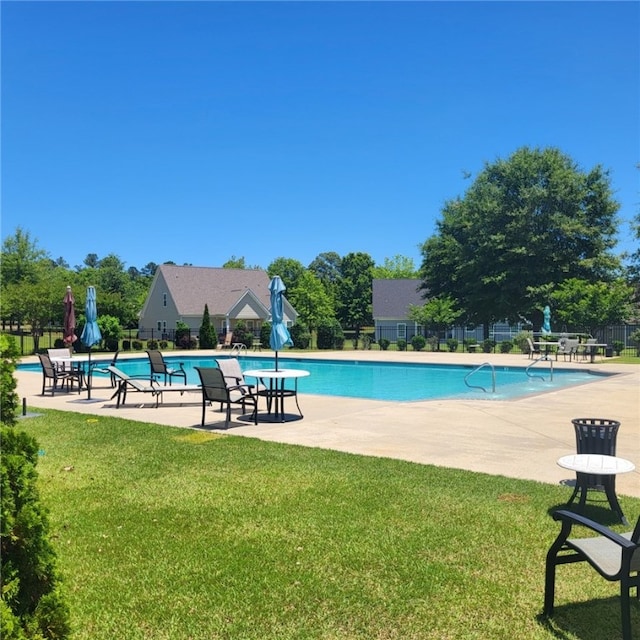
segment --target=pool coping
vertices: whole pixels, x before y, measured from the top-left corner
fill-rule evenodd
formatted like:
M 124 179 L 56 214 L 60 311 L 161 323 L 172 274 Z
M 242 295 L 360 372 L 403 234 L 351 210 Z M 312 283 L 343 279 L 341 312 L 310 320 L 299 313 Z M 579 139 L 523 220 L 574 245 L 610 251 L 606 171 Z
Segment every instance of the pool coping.
M 253 424 L 239 419 L 238 411 L 233 411 L 229 430 L 223 430 L 224 414 L 208 409 L 206 430 L 291 444 L 324 448 L 364 455 L 380 456 L 556 484 L 570 484 L 575 477 L 555 464 L 559 457 L 575 451 L 575 438 L 570 419 L 580 417 L 601 417 L 619 420 L 622 425 L 618 435 L 617 454 L 634 462 L 637 470 L 616 477 L 617 494 L 640 497 L 640 365 L 624 365 L 613 362 L 580 364 L 558 361 L 554 367 L 584 367 L 595 372 L 610 374 L 600 380 L 517 399 L 494 400 L 454 399 L 401 402 L 332 397 L 300 393 L 300 403 L 304 420 L 282 424 Z M 181 428 L 200 429 L 201 406 L 199 394 L 182 403 L 168 399 L 156 410 L 151 402 L 144 406 L 132 405 L 117 410 L 107 380 L 92 391 L 92 402 L 86 402 L 86 394 L 58 394 L 54 397 L 41 397 L 42 377 L 40 373 L 17 371 L 18 395 L 25 399 L 29 414 L 36 412 L 39 407 L 86 413 L 94 416 L 109 415 Z M 532 361 L 520 354 L 453 354 L 446 352 L 389 352 L 364 351 L 293 353 L 295 359 L 356 360 L 435 364 L 479 364 L 488 361 L 500 366 L 525 366 Z M 228 353 L 166 351 L 165 356 L 196 355 L 218 357 Z M 266 357 L 271 351 L 246 354 L 243 358 Z M 140 353 L 122 354 L 119 358 L 140 357 Z M 96 359 L 110 360 L 109 354 L 96 354 Z M 37 361 L 28 357 L 23 362 Z

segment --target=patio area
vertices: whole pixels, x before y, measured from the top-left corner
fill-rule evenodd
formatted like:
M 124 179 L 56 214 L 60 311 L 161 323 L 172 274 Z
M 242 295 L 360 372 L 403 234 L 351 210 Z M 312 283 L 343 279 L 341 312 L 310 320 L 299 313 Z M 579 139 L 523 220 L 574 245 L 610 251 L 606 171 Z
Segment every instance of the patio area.
M 403 403 L 331 397 L 300 393 L 304 419 L 296 422 L 257 424 L 238 420 L 238 410 L 233 412 L 228 434 L 265 440 L 403 460 L 556 484 L 575 480 L 575 475 L 555 464 L 560 457 L 575 452 L 575 437 L 571 419 L 581 417 L 610 418 L 621 422 L 617 443 L 617 455 L 632 461 L 637 466 L 633 472 L 619 475 L 616 480 L 617 494 L 640 497 L 640 367 L 636 365 L 617 365 L 613 362 L 580 364 L 558 361 L 554 367 L 578 367 L 618 375 L 604 377 L 595 382 L 516 400 L 435 400 Z M 158 409 L 147 397 L 143 407 L 133 403 L 138 400 L 133 393 L 126 407 L 117 409 L 107 379 L 94 378 L 91 403 L 86 401 L 86 393 L 60 393 L 52 397 L 41 397 L 42 373 L 19 371 L 17 394 L 26 400 L 28 413 L 37 413 L 39 408 L 50 408 L 102 416 L 107 415 L 183 428 L 200 429 L 201 406 L 199 393 L 177 400 L 169 395 Z M 487 361 L 504 366 L 525 366 L 530 362 L 524 355 L 374 351 L 339 352 L 309 352 L 309 358 L 463 364 L 480 364 Z M 223 432 L 224 415 L 210 409 L 207 419 L 213 427 Z M 306 354 L 295 352 L 296 358 L 304 358 Z M 96 358 L 108 360 L 106 354 Z M 35 356 L 22 361 L 35 361 Z M 180 352 L 166 352 L 172 356 Z M 571 491 L 567 486 L 567 499 Z

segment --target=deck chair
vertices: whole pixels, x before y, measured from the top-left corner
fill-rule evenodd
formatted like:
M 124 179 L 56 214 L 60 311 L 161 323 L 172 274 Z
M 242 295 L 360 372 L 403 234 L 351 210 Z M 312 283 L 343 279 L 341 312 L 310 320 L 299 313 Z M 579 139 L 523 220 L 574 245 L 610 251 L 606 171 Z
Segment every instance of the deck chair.
M 185 392 L 201 390 L 199 385 L 180 384 L 172 385 L 161 385 L 154 379 L 150 380 L 145 376 L 131 376 L 114 366 L 108 366 L 107 369 L 117 379 L 117 389 L 112 398 L 117 398 L 116 403 L 116 408 L 118 408 L 126 403 L 127 391 L 130 390 L 151 395 L 155 403 L 156 409 L 163 398 L 163 394 L 169 392 L 179 392 L 182 396 Z
M 228 386 L 237 386 L 244 389 L 245 387 L 253 392 L 256 390 L 256 385 L 248 383 L 244 377 L 238 358 L 219 358 L 221 359 L 214 359 L 218 367 L 223 373 L 223 375 Z M 257 389 L 259 391 L 265 389 L 264 385 L 258 384 Z
M 225 429 L 228 428 L 231 415 L 231 406 L 236 403 L 242 407 L 242 411 L 246 412 L 246 404 L 253 405 L 252 417 L 255 425 L 257 422 L 258 398 L 252 393 L 247 385 L 228 385 L 221 369 L 212 367 L 195 367 L 200 377 L 202 392 L 202 414 L 201 425 L 205 427 L 206 409 L 207 405 L 214 403 L 221 403 L 221 408 L 226 404 Z
M 47 387 L 48 386 L 52 396 L 54 396 L 56 389 L 63 390 L 66 385 L 67 391 L 73 390 L 74 381 L 78 386 L 78 393 L 80 393 L 82 385 L 82 371 L 71 370 L 57 367 L 51 362 L 51 358 L 46 354 L 38 354 L 42 369 L 43 377 L 43 383 L 41 395 L 45 395 Z
M 569 357 L 569 362 L 576 354 L 577 348 L 579 344 L 577 340 L 572 340 L 565 337 L 561 337 L 558 342 L 558 347 L 556 351 L 556 361 L 561 354 L 566 362 L 567 357 Z
M 89 375 L 92 376 L 94 372 L 107 374 L 110 374 L 110 382 L 111 388 L 115 388 L 117 384 L 116 376 L 109 369 L 110 366 L 115 367 L 117 359 L 119 354 L 119 350 L 117 350 L 109 364 L 105 367 L 101 362 L 97 361 L 93 363 L 89 372 Z
M 529 349 L 529 359 L 533 359 L 534 355 L 540 355 L 541 353 L 540 348 L 538 345 L 534 345 L 532 339 L 527 337 L 527 341 Z
M 582 360 L 588 360 L 591 356 L 591 352 L 594 347 L 590 346 L 596 343 L 596 338 L 589 338 L 585 343 L 579 345 L 578 354 L 582 356 Z
M 612 582 L 620 582 L 622 640 L 632 640 L 631 615 L 631 589 L 636 587 L 636 597 L 640 597 L 640 516 L 633 531 L 621 535 L 608 528 L 585 517 L 567 510 L 558 510 L 553 515 L 554 520 L 562 522 L 561 531 L 547 553 L 545 579 L 544 614 L 551 617 L 554 610 L 555 582 L 556 566 L 569 563 L 587 562 L 605 579 Z M 584 538 L 570 538 L 574 525 L 585 528 L 600 535 Z
M 182 378 L 184 384 L 186 384 L 187 375 L 182 363 L 179 363 L 179 369 L 172 368 L 167 365 L 161 352 L 157 350 L 147 350 L 150 363 L 150 381 L 152 381 L 159 375 L 164 375 L 164 383 L 166 386 L 168 380 L 171 386 L 173 376 L 174 377 Z
M 64 363 L 56 363 L 55 360 L 57 358 L 68 359 L 72 357 L 71 349 L 67 347 L 63 348 L 53 348 L 47 349 L 47 353 L 53 364 L 58 370 L 63 370 L 66 368 Z
M 221 343 L 217 345 L 217 349 L 231 349 L 232 347 L 232 343 L 233 333 L 229 331 L 225 334 L 225 338 L 224 339 Z

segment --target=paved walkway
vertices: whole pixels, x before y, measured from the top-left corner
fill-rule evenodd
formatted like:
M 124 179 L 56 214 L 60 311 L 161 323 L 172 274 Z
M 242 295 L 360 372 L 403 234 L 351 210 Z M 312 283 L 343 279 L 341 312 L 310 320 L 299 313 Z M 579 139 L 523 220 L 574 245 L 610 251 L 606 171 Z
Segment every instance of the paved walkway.
M 575 452 L 575 438 L 571 419 L 581 417 L 611 418 L 621 422 L 617 443 L 617 454 L 636 463 L 636 471 L 617 476 L 616 485 L 618 494 L 640 497 L 640 365 L 620 365 L 611 360 L 602 364 L 553 362 L 556 367 L 577 367 L 619 375 L 603 377 L 594 382 L 518 400 L 500 401 L 474 400 L 437 400 L 403 403 L 300 394 L 300 404 L 305 416 L 303 420 L 282 424 L 253 424 L 238 420 L 239 411 L 235 410 L 227 434 L 374 456 L 380 456 L 556 484 L 576 477 L 572 473 L 557 466 L 556 460 L 563 455 Z M 142 406 L 128 403 L 140 401 L 141 394 L 129 394 L 127 407 L 116 409 L 107 380 L 100 379 L 92 392 L 92 402 L 86 402 L 87 392 L 41 397 L 42 377 L 40 373 L 17 372 L 18 394 L 27 401 L 28 414 L 42 407 L 87 413 L 99 416 L 109 415 L 184 428 L 199 428 L 201 413 L 200 394 L 193 394 L 189 402 L 180 403 L 169 394 L 158 409 L 152 403 Z M 473 364 L 488 361 L 496 365 L 526 366 L 530 361 L 523 355 L 360 351 L 308 354 L 313 358 Z M 207 409 L 208 428 L 223 431 L 225 414 Z

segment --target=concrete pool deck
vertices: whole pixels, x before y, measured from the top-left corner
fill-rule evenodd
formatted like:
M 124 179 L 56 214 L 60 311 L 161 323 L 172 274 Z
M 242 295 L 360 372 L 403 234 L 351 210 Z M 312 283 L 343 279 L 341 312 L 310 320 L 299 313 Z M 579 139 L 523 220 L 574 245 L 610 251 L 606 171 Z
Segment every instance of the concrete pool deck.
M 553 361 L 552 363 L 557 368 L 575 368 L 616 375 L 603 377 L 594 382 L 515 400 L 432 400 L 412 402 L 381 401 L 299 394 L 299 401 L 305 419 L 284 423 L 252 423 L 239 420 L 239 410 L 233 409 L 229 430 L 224 430 L 224 414 L 208 408 L 206 430 L 279 442 L 403 460 L 556 484 L 575 480 L 575 474 L 559 467 L 555 462 L 562 456 L 575 452 L 575 438 L 571 418 L 610 418 L 621 422 L 617 440 L 617 455 L 630 460 L 636 465 L 635 471 L 616 476 L 617 494 L 640 497 L 640 365 L 621 365 L 610 359 L 603 363 Z M 126 406 L 117 410 L 107 379 L 95 379 L 91 402 L 86 401 L 87 393 L 57 393 L 54 397 L 41 395 L 42 373 L 38 372 L 17 371 L 18 395 L 26 400 L 28 413 L 36 413 L 39 408 L 50 408 L 102 416 L 108 415 L 182 428 L 200 429 L 201 394 L 187 394 L 178 401 L 169 394 L 157 409 L 148 394 L 129 393 Z M 497 366 L 526 366 L 532 362 L 524 355 L 415 352 L 354 351 L 333 352 L 285 353 L 294 358 L 453 364 L 479 364 L 489 362 Z M 219 352 L 183 352 L 184 355 L 221 356 Z M 251 353 L 241 358 L 268 357 L 272 352 L 266 350 L 261 353 Z M 93 356 L 108 363 L 107 353 Z M 36 362 L 36 357 L 27 357 L 21 362 Z M 170 351 L 166 356 L 178 356 L 182 353 Z

